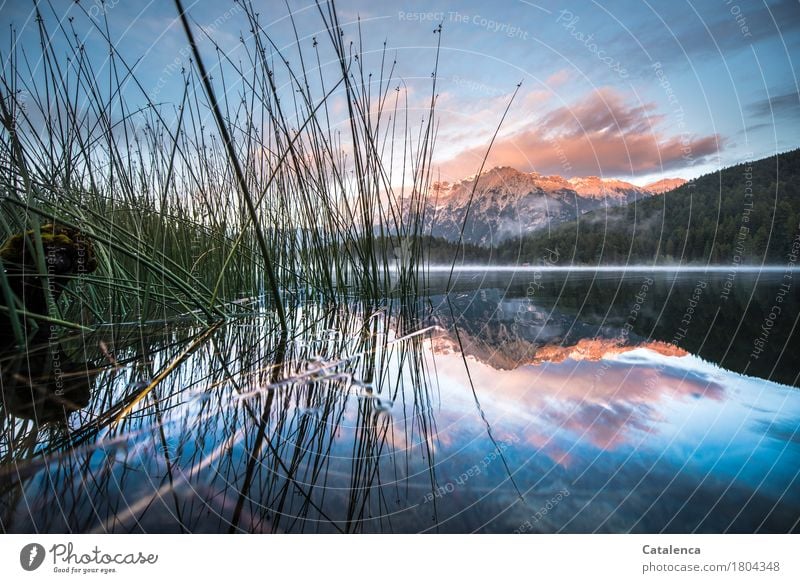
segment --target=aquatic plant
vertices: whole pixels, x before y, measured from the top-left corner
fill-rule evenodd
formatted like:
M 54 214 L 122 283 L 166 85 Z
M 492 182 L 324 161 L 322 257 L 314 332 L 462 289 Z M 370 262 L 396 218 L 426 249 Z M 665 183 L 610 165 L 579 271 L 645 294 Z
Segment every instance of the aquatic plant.
M 436 53 L 429 106 L 418 132 L 412 129 L 408 103 L 384 43 L 379 71 L 368 72 L 359 27 L 349 43 L 332 1 L 316 6 L 327 37 L 307 41 L 296 35 L 292 56 L 277 46 L 249 3 L 241 3 L 241 16 L 253 33 L 236 51 L 245 58 L 234 60 L 205 32 L 184 19 L 196 56 L 194 67 L 183 71 L 179 103 L 156 103 L 137 76 L 136 63 L 127 62 L 109 37 L 106 14 L 88 25 L 109 51 L 101 58 L 86 50 L 71 22 L 60 21 L 50 27 L 51 18 L 36 7 L 40 54 L 33 69 L 16 42 L 2 58 L 0 81 L 0 242 L 26 232 L 41 233 L 43 222 L 82 232 L 93 242 L 97 270 L 78 275 L 46 312 L 28 316 L 41 322 L 48 318 L 82 328 L 115 322 L 169 320 L 189 314 L 205 323 L 236 313 L 241 297 L 265 297 L 264 306 L 285 323 L 284 307 L 310 299 L 382 301 L 386 291 L 414 294 L 420 274 L 422 201 L 431 179 L 430 163 L 435 139 Z M 2 277 L 6 313 L 21 341 L 21 305 L 13 299 L 16 274 L 6 267 Z M 347 115 L 337 118 L 329 104 L 334 97 L 347 105 Z M 46 265 L 36 262 L 29 267 L 46 278 Z M 43 258 L 44 249 L 37 235 L 33 243 Z

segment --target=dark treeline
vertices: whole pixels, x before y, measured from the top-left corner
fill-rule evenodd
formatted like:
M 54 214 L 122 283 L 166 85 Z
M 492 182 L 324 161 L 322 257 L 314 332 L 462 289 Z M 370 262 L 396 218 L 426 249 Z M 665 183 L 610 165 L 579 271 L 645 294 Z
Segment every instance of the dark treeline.
M 469 243 L 464 243 L 460 245 L 442 238 L 426 235 L 415 237 L 408 237 L 401 239 L 399 244 L 396 238 L 376 237 L 375 251 L 378 256 L 390 262 L 395 262 L 412 251 L 415 246 L 419 247 L 424 263 L 438 265 L 450 265 L 455 255 L 457 265 L 465 263 L 470 264 L 481 264 L 493 262 L 497 255 L 496 250 Z M 337 248 L 337 252 L 341 253 L 345 250 L 341 246 Z
M 800 169 L 800 149 L 780 155 L 723 169 L 719 172 L 702 176 L 664 195 L 642 200 L 627 206 L 592 212 L 581 216 L 578 221 L 561 225 L 551 230 L 504 242 L 497 248 L 496 257 L 500 263 L 535 262 L 557 248 L 561 263 L 596 264 L 655 263 L 670 264 L 679 262 L 729 264 L 737 262 L 753 264 L 786 262 L 794 238 L 800 231 L 800 197 L 798 193 L 798 173 Z
M 736 276 L 737 285 L 729 289 L 727 274 L 642 274 L 633 276 L 614 271 L 591 280 L 565 272 L 536 280 L 529 272 L 518 272 L 511 280 L 487 281 L 480 291 L 462 290 L 445 305 L 442 295 L 435 304 L 443 306 L 437 312 L 438 321 L 449 329 L 452 325 L 451 302 L 462 335 L 471 335 L 495 352 L 523 360 L 533 355 L 535 347 L 549 344 L 571 346 L 583 338 L 619 338 L 626 325 L 631 326 L 627 338 L 633 345 L 642 340 L 656 340 L 672 344 L 706 360 L 732 371 L 795 386 L 800 382 L 797 367 L 791 364 L 800 345 L 800 328 L 795 326 L 795 316 L 800 310 L 800 295 L 793 292 L 800 276 L 779 274 L 768 277 L 742 273 Z M 775 306 L 779 306 L 784 317 L 771 318 Z M 642 294 L 638 310 L 632 311 L 638 294 Z
M 456 254 L 458 263 L 540 264 L 553 257 L 556 249 L 560 265 L 627 264 L 631 263 L 668 265 L 680 263 L 732 265 L 736 264 L 786 263 L 794 241 L 800 232 L 800 195 L 798 191 L 800 168 L 800 149 L 752 162 L 748 162 L 697 178 L 666 194 L 638 201 L 627 206 L 600 210 L 584 214 L 578 220 L 522 237 L 508 240 L 493 249 L 468 244 L 460 245 L 442 239 L 427 237 L 422 241 L 425 257 L 433 264 L 449 264 Z

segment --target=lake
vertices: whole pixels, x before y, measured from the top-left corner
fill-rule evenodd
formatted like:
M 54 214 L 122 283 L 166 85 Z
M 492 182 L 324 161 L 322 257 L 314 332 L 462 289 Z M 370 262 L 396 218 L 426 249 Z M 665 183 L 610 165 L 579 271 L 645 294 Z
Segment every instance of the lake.
M 3 356 L 0 528 L 7 532 L 491 532 L 503 533 L 676 532 L 795 532 L 800 522 L 800 414 L 797 272 L 607 271 L 490 270 L 477 268 L 454 272 L 452 290 L 446 295 L 447 271 L 432 271 L 425 277 L 423 298 L 394 298 L 376 306 L 303 305 L 289 311 L 295 336 L 283 337 L 255 299 L 239 317 L 209 328 L 192 322 L 108 327 L 29 350 L 27 357 Z

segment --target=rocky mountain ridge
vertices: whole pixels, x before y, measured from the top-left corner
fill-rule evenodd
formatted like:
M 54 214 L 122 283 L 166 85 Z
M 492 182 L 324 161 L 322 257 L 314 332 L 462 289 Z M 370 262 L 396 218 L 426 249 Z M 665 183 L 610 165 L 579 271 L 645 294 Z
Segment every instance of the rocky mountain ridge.
M 495 245 L 505 240 L 574 220 L 583 213 L 599 209 L 620 206 L 663 193 L 684 183 L 682 179 L 666 179 L 641 187 L 624 181 L 593 176 L 567 179 L 557 175 L 543 175 L 536 172 L 525 173 L 510 167 L 499 167 L 454 183 L 435 182 L 428 198 L 426 213 L 426 233 L 453 241 L 457 240 L 469 206 L 469 214 L 464 232 L 464 242 L 487 246 Z M 471 207 L 469 202 L 474 188 Z

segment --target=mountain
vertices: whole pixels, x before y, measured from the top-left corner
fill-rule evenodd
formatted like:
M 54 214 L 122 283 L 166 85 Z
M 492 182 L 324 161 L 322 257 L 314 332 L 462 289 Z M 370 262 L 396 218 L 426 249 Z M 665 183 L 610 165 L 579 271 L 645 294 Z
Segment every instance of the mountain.
M 624 204 L 642 197 L 653 195 L 646 189 L 638 187 L 630 183 L 613 179 L 604 179 L 594 176 L 579 178 L 570 178 L 567 182 L 579 197 L 606 202 L 604 206 Z
M 651 339 L 626 331 L 623 327 L 627 313 L 614 322 L 594 323 L 580 313 L 570 313 L 546 302 L 535 303 L 529 298 L 510 297 L 507 289 L 485 288 L 478 292 L 461 294 L 449 300 L 447 307 L 435 312 L 430 322 L 438 325 L 439 335 L 432 337 L 432 348 L 439 353 L 460 352 L 497 370 L 512 370 L 525 365 L 562 362 L 567 359 L 595 361 L 640 348 L 646 348 L 667 356 L 685 356 L 688 352 L 666 341 Z M 459 328 L 457 337 L 453 331 L 456 324 Z M 621 311 L 611 304 L 611 310 Z
M 434 237 L 454 241 L 458 239 L 465 218 L 464 242 L 485 246 L 494 246 L 502 242 L 577 219 L 580 215 L 595 210 L 620 206 L 669 190 L 669 181 L 682 182 L 679 178 L 655 182 L 652 188 L 636 186 L 623 181 L 590 177 L 566 179 L 560 176 L 543 175 L 536 172 L 525 173 L 510 167 L 498 167 L 455 183 L 440 182 L 434 184 L 426 209 L 428 219 L 426 232 Z M 468 205 L 474 189 L 472 205 Z
M 778 279 L 758 278 L 731 290 L 727 274 L 717 277 L 696 273 L 687 278 L 655 277 L 642 296 L 642 278 L 626 276 L 620 272 L 602 276 L 589 287 L 583 279 L 564 274 L 537 279 L 535 272 L 519 272 L 515 280 L 484 278 L 484 274 L 472 274 L 482 279 L 480 290 L 475 290 L 475 280 L 466 277 L 462 288 L 456 282 L 453 293 L 430 296 L 431 305 L 437 306 L 429 321 L 438 327 L 437 336 L 444 336 L 439 347 L 458 344 L 458 351 L 498 370 L 510 370 L 525 365 L 570 360 L 594 360 L 638 348 L 646 348 L 665 355 L 692 354 L 728 370 L 785 384 L 800 387 L 798 368 L 793 365 L 800 343 L 800 327 L 796 324 L 800 310 L 800 295 L 796 290 L 800 274 L 779 274 Z M 780 318 L 768 318 L 773 306 L 781 307 Z M 763 327 L 768 319 L 771 323 L 766 342 Z M 631 318 L 633 304 L 637 306 L 635 318 Z
M 673 264 L 679 262 L 709 263 L 734 267 L 740 264 L 785 263 L 797 255 L 800 244 L 800 149 L 737 165 L 694 179 L 657 198 L 645 198 L 627 206 L 582 214 L 572 221 L 544 231 L 504 240 L 496 249 L 494 261 L 505 263 L 537 262 L 557 248 L 559 256 L 570 264 Z
M 679 187 L 688 182 L 684 179 L 680 178 L 667 178 L 648 184 L 642 188 L 656 194 L 661 194 Z

